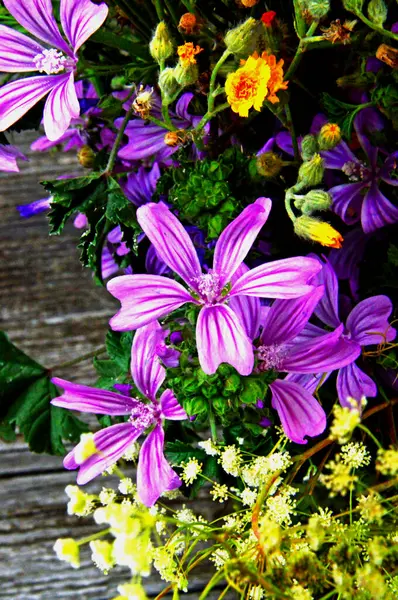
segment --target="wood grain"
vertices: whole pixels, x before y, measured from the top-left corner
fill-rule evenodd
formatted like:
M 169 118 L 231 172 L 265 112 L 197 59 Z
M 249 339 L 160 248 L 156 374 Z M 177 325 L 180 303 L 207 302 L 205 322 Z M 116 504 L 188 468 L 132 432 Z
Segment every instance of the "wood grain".
M 46 218 L 43 214 L 26 221 L 21 219 L 15 207 L 46 196 L 38 182 L 64 173 L 79 172 L 79 167 L 74 154 L 32 154 L 28 146 L 38 135 L 30 132 L 15 136 L 13 141 L 30 158 L 29 163 L 21 163 L 21 174 L 0 174 L 0 326 L 18 346 L 43 365 L 50 367 L 86 353 L 103 344 L 107 323 L 117 304 L 104 289 L 94 285 L 89 271 L 80 266 L 76 247 L 79 234 L 70 223 L 61 237 L 49 237 Z M 83 551 L 81 569 L 75 570 L 56 559 L 52 548 L 57 537 L 84 537 L 99 529 L 92 520 L 67 516 L 65 486 L 75 482 L 75 474 L 62 469 L 62 458 L 30 454 L 22 440 L 12 444 L 0 443 L 0 600 L 107 600 L 117 595 L 116 586 L 129 579 L 129 570 L 118 568 L 106 577 L 91 563 L 89 550 Z M 96 378 L 90 360 L 56 373 L 61 377 L 89 384 Z M 206 574 L 206 570 L 191 584 L 189 592 L 181 597 L 191 600 L 199 597 Z M 148 596 L 154 598 L 165 585 L 153 574 L 146 582 Z M 107 480 L 99 477 L 88 489 L 98 492 Z M 196 506 L 204 514 L 209 511 L 209 504 L 204 497 Z M 209 595 L 210 600 L 218 598 L 219 592 Z M 226 595 L 225 600 L 233 599 L 236 595 Z

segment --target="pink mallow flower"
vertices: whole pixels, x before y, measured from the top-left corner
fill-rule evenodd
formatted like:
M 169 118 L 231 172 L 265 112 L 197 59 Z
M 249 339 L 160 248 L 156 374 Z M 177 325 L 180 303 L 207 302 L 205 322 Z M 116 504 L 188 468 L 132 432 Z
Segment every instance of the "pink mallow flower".
M 110 324 L 114 330 L 124 331 L 136 329 L 165 316 L 186 303 L 192 303 L 200 307 L 196 330 L 196 340 L 200 365 L 206 374 L 214 374 L 221 363 L 232 364 L 241 375 L 248 375 L 252 372 L 254 361 L 253 345 L 238 314 L 229 305 L 231 301 L 242 296 L 274 298 L 296 298 L 308 293 L 314 288 L 309 283 L 321 268 L 317 260 L 306 257 L 295 257 L 267 263 L 252 269 L 248 269 L 238 278 L 234 277 L 267 219 L 271 208 L 271 199 L 259 198 L 252 204 L 246 207 L 237 218 L 226 227 L 215 245 L 213 268 L 204 274 L 197 253 L 189 235 L 182 225 L 164 203 L 149 203 L 137 209 L 137 219 L 144 232 L 152 243 L 159 258 L 184 280 L 188 289 L 170 278 L 158 275 L 138 274 L 116 277 L 109 282 L 107 287 L 111 294 L 121 301 L 121 310 L 111 319 Z
M 178 475 L 169 465 L 164 455 L 164 435 L 163 424 L 165 420 L 183 420 L 188 417 L 170 389 L 166 389 L 157 400 L 157 392 L 165 380 L 166 372 L 158 357 L 158 349 L 164 339 L 164 333 L 158 322 L 154 321 L 135 333 L 131 355 L 131 372 L 133 380 L 140 393 L 147 399 L 147 403 L 132 397 L 114 392 L 76 384 L 57 378 L 51 379 L 54 384 L 64 389 L 64 393 L 51 401 L 53 405 L 77 411 L 115 416 L 129 415 L 128 421 L 107 427 L 95 433 L 93 437 L 93 452 L 85 456 L 81 442 L 64 458 L 64 466 L 68 469 L 79 469 L 77 484 L 84 484 L 93 479 L 119 460 L 145 431 L 151 429 L 140 449 L 137 472 L 137 490 L 140 501 L 147 506 L 152 506 L 163 493 L 180 487 L 181 481 Z
M 52 141 L 61 137 L 67 130 L 72 119 L 80 116 L 80 108 L 75 88 L 74 73 L 78 61 L 77 52 L 82 45 L 104 22 L 108 13 L 108 8 L 105 3 L 95 4 L 89 0 L 60 0 L 60 19 L 67 41 L 62 37 L 53 13 L 51 0 L 4 0 L 4 5 L 15 19 L 30 33 L 47 44 L 47 46 L 7 26 L 0 25 L 0 72 L 17 73 L 37 72 L 46 74 L 15 80 L 0 88 L 0 131 L 4 131 L 16 122 L 38 102 L 48 94 L 44 109 L 43 122 L 47 138 Z

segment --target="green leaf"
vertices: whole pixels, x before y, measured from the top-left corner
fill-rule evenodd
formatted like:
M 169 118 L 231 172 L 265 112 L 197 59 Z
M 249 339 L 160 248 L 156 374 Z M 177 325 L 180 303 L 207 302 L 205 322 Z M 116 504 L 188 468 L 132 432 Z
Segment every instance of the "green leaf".
M 358 112 L 363 109 L 363 104 L 355 105 L 344 102 L 332 97 L 327 93 L 322 93 L 321 102 L 331 120 L 335 122 L 340 126 L 342 134 L 345 138 L 349 140 L 351 139 L 354 120 Z
M 166 443 L 165 452 L 167 458 L 172 465 L 179 465 L 182 463 L 186 462 L 191 458 L 197 458 L 199 462 L 204 460 L 206 456 L 205 452 L 201 449 L 195 448 L 188 444 L 180 441 Z
M 247 377 L 244 381 L 243 391 L 240 394 L 240 399 L 242 403 L 247 404 L 253 404 L 257 402 L 257 400 L 264 398 L 267 387 L 265 383 L 259 379 Z
M 111 360 L 101 360 L 94 357 L 93 363 L 95 368 L 99 374 L 99 375 L 107 378 L 111 378 L 115 379 L 118 378 L 121 373 L 120 367 L 115 361 Z
M 132 337 L 132 332 L 125 332 L 121 333 L 115 331 L 109 330 L 106 336 L 106 348 L 109 358 L 115 362 L 120 368 L 122 372 L 127 372 L 129 371 L 131 356 Z
M 393 265 L 393 266 L 398 267 L 398 246 L 394 245 L 395 244 L 390 244 L 388 250 L 387 257 L 388 255 L 388 262 Z
M 123 223 L 126 226 L 138 228 L 138 224 L 136 218 L 136 210 L 133 203 L 127 199 L 120 186 L 113 178 L 109 178 L 108 185 L 106 215 L 107 219 L 116 225 Z
M 46 452 L 52 454 L 65 454 L 65 449 L 62 440 L 77 442 L 82 432 L 88 429 L 86 425 L 75 417 L 69 411 L 51 405 L 50 401 L 58 395 L 57 390 L 50 380 L 50 375 L 44 367 L 34 361 L 12 344 L 4 333 L 0 331 L 0 436 L 7 440 L 13 439 L 13 432 L 17 426 L 28 444 L 31 450 L 35 452 Z

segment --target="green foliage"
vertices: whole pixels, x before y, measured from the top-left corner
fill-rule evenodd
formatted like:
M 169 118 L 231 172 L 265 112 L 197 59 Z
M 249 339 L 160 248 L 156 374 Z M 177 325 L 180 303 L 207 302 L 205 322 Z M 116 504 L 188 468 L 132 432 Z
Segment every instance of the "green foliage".
M 368 15 L 370 20 L 379 26 L 383 26 L 383 25 L 387 18 L 388 10 L 384 0 L 370 0 L 368 7 Z
M 98 388 L 108 389 L 114 391 L 114 383 L 124 383 L 130 374 L 130 363 L 132 339 L 132 333 L 128 332 L 120 333 L 109 330 L 106 336 L 106 348 L 109 359 L 94 359 L 94 366 L 98 373 L 99 377 L 96 384 Z
M 347 140 L 351 139 L 352 132 L 353 128 L 354 120 L 359 111 L 363 109 L 363 105 L 356 105 L 343 102 L 333 97 L 327 93 L 323 93 L 322 96 L 321 102 L 329 117 L 332 121 L 337 123 L 340 126 L 342 134 Z
M 66 410 L 50 404 L 51 399 L 58 395 L 57 390 L 50 380 L 51 376 L 46 369 L 34 361 L 10 342 L 4 333 L 0 331 L 0 436 L 7 441 L 12 440 L 17 426 L 33 452 L 45 452 L 51 454 L 65 454 L 64 440 L 71 442 L 77 442 L 82 432 L 87 430 L 86 425 Z
M 184 168 L 176 168 L 170 169 L 159 179 L 155 195 L 159 199 L 166 194 L 168 200 L 178 209 L 181 219 L 190 222 L 206 232 L 208 239 L 217 238 L 228 223 L 236 217 L 242 209 L 258 195 L 264 192 L 263 183 L 261 187 L 257 180 L 251 176 L 249 168 L 251 160 L 236 148 L 229 148 L 215 160 L 208 158 L 193 164 L 188 162 Z
M 398 72 L 393 73 L 393 79 L 386 80 L 382 79 L 376 87 L 372 90 L 371 95 L 372 102 L 376 104 L 381 112 L 390 120 L 395 131 L 398 131 Z

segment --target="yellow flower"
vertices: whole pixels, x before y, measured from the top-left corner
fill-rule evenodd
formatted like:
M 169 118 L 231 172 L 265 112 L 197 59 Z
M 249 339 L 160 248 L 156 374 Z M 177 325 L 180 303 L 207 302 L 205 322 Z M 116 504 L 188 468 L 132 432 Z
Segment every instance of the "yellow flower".
M 294 225 L 295 232 L 298 236 L 320 243 L 321 245 L 338 249 L 342 247 L 343 238 L 340 233 L 336 230 L 328 223 L 306 215 L 302 215 L 295 220 Z
M 225 87 L 228 101 L 233 111 L 243 117 L 247 117 L 250 108 L 260 111 L 263 103 L 266 98 L 273 103 L 279 102 L 276 92 L 280 89 L 287 89 L 287 82 L 283 82 L 283 60 L 277 62 L 275 55 L 269 55 L 264 51 L 260 57 L 256 52 L 246 60 L 238 70 L 228 75 Z
M 192 42 L 188 42 L 178 47 L 177 52 L 181 63 L 183 67 L 187 67 L 191 65 L 196 65 L 196 60 L 195 56 L 204 50 L 204 49 L 197 45 L 196 48 Z

